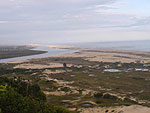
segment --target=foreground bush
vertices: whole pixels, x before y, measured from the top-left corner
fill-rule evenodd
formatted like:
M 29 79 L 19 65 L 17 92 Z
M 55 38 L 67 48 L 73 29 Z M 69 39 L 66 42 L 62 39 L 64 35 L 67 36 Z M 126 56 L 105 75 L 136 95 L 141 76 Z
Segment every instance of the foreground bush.
M 0 78 L 0 113 L 71 113 L 71 112 L 63 108 L 54 106 L 52 105 L 48 105 L 46 101 L 46 97 L 44 93 L 42 92 L 40 88 L 37 84 L 33 84 L 27 83 L 23 81 L 23 82 L 19 80 L 15 81 L 10 79 L 4 78 Z

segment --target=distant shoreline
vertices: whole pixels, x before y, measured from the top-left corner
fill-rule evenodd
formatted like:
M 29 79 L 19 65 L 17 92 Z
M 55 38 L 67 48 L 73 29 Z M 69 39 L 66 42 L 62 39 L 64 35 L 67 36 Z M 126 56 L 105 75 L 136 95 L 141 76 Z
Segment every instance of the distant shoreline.
M 21 57 L 26 56 L 30 56 L 34 55 L 43 54 L 42 57 L 36 57 L 25 59 L 20 59 L 9 61 L 7 62 L 16 62 L 21 61 L 21 62 L 25 60 L 39 59 L 39 60 L 44 58 L 51 57 L 79 57 L 89 61 L 106 62 L 118 62 L 127 63 L 136 62 L 138 61 L 148 63 L 150 60 L 150 52 L 146 51 L 136 50 L 131 50 L 113 49 L 103 48 L 99 49 L 89 48 L 79 47 L 81 48 L 71 46 L 59 45 L 41 45 L 41 47 L 53 48 L 51 49 L 55 51 L 56 51 L 60 54 L 53 54 L 53 51 L 46 51 L 45 48 L 41 50 L 37 48 L 36 49 L 38 50 L 34 50 L 35 46 L 31 46 L 33 45 L 29 46 L 26 47 L 32 47 L 32 50 L 31 48 L 26 50 L 21 50 L 20 53 L 14 53 L 12 54 L 16 54 L 13 56 L 9 54 L 4 58 L 0 58 L 0 60 L 5 59 Z M 64 51 L 70 50 L 71 52 L 62 52 L 59 50 L 66 50 Z M 50 55 L 47 55 L 43 53 L 50 53 Z M 40 47 L 40 45 L 39 45 L 35 47 Z
M 78 52 L 76 51 L 80 50 L 79 48 L 69 47 L 69 45 L 66 49 L 66 46 L 60 46 L 58 47 L 60 48 L 56 48 L 59 46 L 50 45 L 29 45 L 25 46 L 18 46 L 20 47 L 24 47 L 22 48 L 21 49 L 16 46 L 7 46 L 3 46 L 3 48 L 6 47 L 4 48 L 9 48 L 10 50 L 9 51 L 2 51 L 2 47 L 1 49 L 0 47 L 0 63 L 19 62 L 18 61 L 20 62 L 33 59 L 42 58 L 50 57 L 55 56 L 61 55 L 69 53 Z M 12 47 L 13 49 L 14 47 L 18 49 L 13 50 Z M 11 47 L 12 48 L 11 49 L 10 48 Z
M 88 61 L 99 62 L 109 62 L 113 63 L 117 62 L 124 63 L 131 63 L 135 62 L 134 63 L 138 62 L 145 63 L 150 63 L 150 52 L 143 51 L 127 50 L 122 50 L 106 49 L 95 49 L 91 50 L 87 49 L 81 49 L 77 52 L 67 53 L 53 56 L 37 58 L 22 60 L 17 60 L 9 62 L 7 63 L 17 63 L 29 61 L 29 62 L 33 60 L 34 59 L 38 59 L 40 61 L 44 59 L 51 58 L 81 58 Z

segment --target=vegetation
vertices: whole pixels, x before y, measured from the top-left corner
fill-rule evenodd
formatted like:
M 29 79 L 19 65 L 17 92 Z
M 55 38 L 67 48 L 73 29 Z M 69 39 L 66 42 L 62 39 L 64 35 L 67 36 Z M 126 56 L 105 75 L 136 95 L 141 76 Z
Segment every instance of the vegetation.
M 115 100 L 119 99 L 117 97 L 109 94 L 106 94 L 102 97 L 106 99 L 111 99 Z
M 99 98 L 103 97 L 103 93 L 99 92 L 101 93 L 95 93 L 94 96 L 95 98 Z
M 38 108 L 42 107 L 43 109 L 48 111 L 58 109 L 64 109 L 56 106 L 60 106 L 73 110 L 80 111 L 80 108 L 87 107 L 104 107 L 117 106 L 130 105 L 137 104 L 143 100 L 146 102 L 141 105 L 150 106 L 148 102 L 150 99 L 149 93 L 150 95 L 150 80 L 149 71 L 136 71 L 135 68 L 142 68 L 149 69 L 150 67 L 148 63 L 144 65 L 138 62 L 136 63 L 123 63 L 117 62 L 113 63 L 105 62 L 95 62 L 87 61 L 81 58 L 59 58 L 51 57 L 53 58 L 34 59 L 30 61 L 22 64 L 28 64 L 26 63 L 33 64 L 48 65 L 52 62 L 61 63 L 64 67 L 49 68 L 37 69 L 16 69 L 12 67 L 23 63 L 15 64 L 0 64 L 0 76 L 12 78 L 16 76 L 18 78 L 22 78 L 24 80 L 30 80 L 30 85 L 25 84 L 21 82 L 16 82 L 12 79 L 5 80 L 5 84 L 1 84 L 0 91 L 4 93 L 10 91 L 6 84 L 11 88 L 12 88 L 11 92 L 18 92 L 16 93 L 22 96 L 16 96 L 24 99 L 20 102 L 26 103 L 23 105 L 28 106 L 33 105 L 33 110 L 37 110 L 37 112 L 41 112 Z M 108 66 L 111 69 L 118 69 L 122 72 L 104 72 L 104 69 L 107 69 Z M 45 73 L 45 70 L 55 71 L 60 70 L 64 70 L 64 73 Z M 27 109 L 26 107 L 22 106 L 22 109 Z M 2 112 L 4 112 L 2 107 L 0 106 Z M 0 80 L 0 83 L 3 83 L 3 80 Z M 69 64 L 74 65 L 70 67 Z M 53 103 L 55 106 L 52 106 Z M 45 97 L 44 92 L 46 95 Z
M 46 97 L 37 84 L 32 84 L 28 82 L 24 81 L 23 80 L 19 78 L 11 79 L 0 77 L 0 113 L 71 113 L 71 112 L 63 108 L 48 104 L 47 105 Z

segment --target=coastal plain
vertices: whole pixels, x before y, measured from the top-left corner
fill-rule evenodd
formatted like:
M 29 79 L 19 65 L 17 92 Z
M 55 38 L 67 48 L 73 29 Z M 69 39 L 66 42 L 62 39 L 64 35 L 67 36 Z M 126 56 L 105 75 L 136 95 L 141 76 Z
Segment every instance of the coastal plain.
M 83 113 L 131 113 L 149 113 L 150 111 L 150 77 L 150 52 L 138 51 L 123 50 L 103 49 L 90 50 L 86 49 L 84 50 L 82 49 L 81 51 L 52 57 L 34 59 L 19 61 L 15 61 L 3 64 L 0 64 L 0 75 L 11 78 L 15 76 L 19 76 L 23 78 L 32 80 L 33 83 L 37 83 L 41 88 L 47 96 L 48 102 L 56 105 L 65 107 L 70 110 Z

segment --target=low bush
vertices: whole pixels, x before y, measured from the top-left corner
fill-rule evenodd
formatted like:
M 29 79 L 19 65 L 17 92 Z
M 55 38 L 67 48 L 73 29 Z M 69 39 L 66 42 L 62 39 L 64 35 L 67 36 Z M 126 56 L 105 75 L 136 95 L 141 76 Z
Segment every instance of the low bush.
M 95 93 L 94 96 L 95 98 L 99 98 L 103 97 L 103 93 L 99 92 L 101 93 Z
M 111 99 L 115 100 L 119 99 L 117 97 L 109 94 L 106 94 L 102 97 L 106 99 Z

